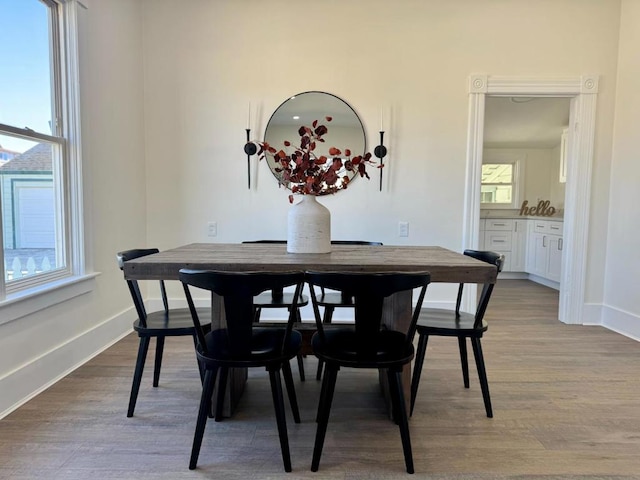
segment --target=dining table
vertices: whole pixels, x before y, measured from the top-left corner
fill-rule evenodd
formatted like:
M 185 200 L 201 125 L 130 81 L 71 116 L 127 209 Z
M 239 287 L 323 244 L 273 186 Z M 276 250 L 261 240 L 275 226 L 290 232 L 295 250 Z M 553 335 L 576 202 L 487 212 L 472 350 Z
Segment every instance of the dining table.
M 279 272 L 296 270 L 328 272 L 430 272 L 432 283 L 495 283 L 497 276 L 497 267 L 439 246 L 400 246 L 384 245 L 374 246 L 348 245 L 331 245 L 331 252 L 322 254 L 288 253 L 285 244 L 245 243 L 193 243 L 124 262 L 124 275 L 126 279 L 147 280 L 178 280 L 180 269 L 187 268 L 191 269 L 242 272 L 257 271 Z M 403 330 L 409 325 L 412 314 L 412 291 L 396 293 L 388 298 L 384 302 L 383 321 L 386 327 Z M 247 376 L 246 370 L 235 369 L 229 376 L 224 409 L 224 416 L 231 415 L 242 393 Z M 212 316 L 212 329 L 223 328 L 226 321 L 222 301 L 216 294 L 211 294 Z M 409 399 L 411 368 L 408 364 L 403 373 L 403 384 L 405 399 Z M 385 398 L 389 399 L 384 382 L 385 375 L 381 374 L 382 388 Z

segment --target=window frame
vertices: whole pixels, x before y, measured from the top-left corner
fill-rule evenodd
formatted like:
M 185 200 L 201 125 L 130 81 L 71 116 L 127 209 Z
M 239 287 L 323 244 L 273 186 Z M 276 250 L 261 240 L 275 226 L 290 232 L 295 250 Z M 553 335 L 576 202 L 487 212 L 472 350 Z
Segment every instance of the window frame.
M 510 203 L 488 203 L 482 202 L 482 187 L 486 185 L 497 185 L 492 183 L 483 183 L 481 177 L 480 182 L 480 205 L 481 209 L 518 209 L 522 201 L 522 194 L 524 190 L 524 169 L 526 157 L 524 154 L 516 154 L 505 152 L 493 152 L 483 157 L 482 165 L 497 164 L 510 164 L 513 166 L 512 175 L 512 183 L 499 185 L 512 185 L 512 198 Z
M 60 193 L 55 199 L 58 211 L 62 219 L 61 234 L 64 238 L 62 249 L 66 267 L 8 282 L 5 278 L 4 261 L 0 266 L 0 307 L 5 315 L 4 307 L 9 305 L 13 313 L 4 319 L 0 324 L 42 308 L 35 305 L 29 308 L 16 308 L 16 302 L 60 289 L 68 293 L 56 293 L 52 304 L 88 291 L 89 286 L 66 288 L 71 285 L 81 284 L 95 276 L 85 274 L 85 263 L 83 227 L 81 150 L 80 133 L 80 99 L 79 84 L 77 0 L 38 0 L 49 9 L 49 41 L 51 60 L 52 92 L 52 136 L 28 129 L 0 123 L 0 133 L 41 143 L 49 143 L 59 154 L 59 175 L 54 176 L 54 182 L 59 182 L 58 188 Z M 0 248 L 4 255 L 3 235 L 0 235 Z M 0 214 L 0 233 L 3 228 Z

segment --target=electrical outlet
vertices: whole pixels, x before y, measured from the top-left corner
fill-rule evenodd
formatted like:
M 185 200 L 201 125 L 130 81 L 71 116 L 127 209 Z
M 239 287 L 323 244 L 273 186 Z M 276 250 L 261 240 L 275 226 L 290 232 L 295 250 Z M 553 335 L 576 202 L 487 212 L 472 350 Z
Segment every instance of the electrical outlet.
M 408 237 L 409 235 L 409 223 L 404 221 L 402 221 L 398 223 L 398 236 L 401 237 Z
M 208 222 L 207 227 L 207 235 L 210 237 L 216 237 L 217 235 L 217 223 L 215 222 Z

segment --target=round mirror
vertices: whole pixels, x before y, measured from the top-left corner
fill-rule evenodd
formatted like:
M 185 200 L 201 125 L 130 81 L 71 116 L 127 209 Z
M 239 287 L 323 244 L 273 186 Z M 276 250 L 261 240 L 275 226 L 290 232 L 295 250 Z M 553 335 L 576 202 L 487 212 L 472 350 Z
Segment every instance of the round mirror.
M 292 96 L 279 106 L 272 115 L 266 127 L 264 141 L 277 150 L 296 147 L 300 139 L 299 129 L 304 126 L 315 129 L 314 120 L 319 125 L 326 125 L 327 131 L 323 136 L 324 141 L 316 146 L 315 152 L 317 156 L 333 156 L 329 152 L 332 147 L 338 148 L 343 152 L 350 150 L 353 155 L 364 155 L 366 151 L 366 139 L 363 125 L 359 117 L 350 105 L 334 95 L 323 92 L 311 91 Z M 282 171 L 273 156 L 267 156 L 266 160 L 271 171 L 281 185 L 291 189 L 289 182 L 284 179 Z M 324 194 L 332 193 L 336 190 L 346 188 L 346 184 L 341 179 L 346 176 L 351 181 L 357 174 L 356 170 L 349 171 L 343 167 L 338 172 L 339 179 L 332 189 L 319 193 Z M 332 120 L 327 122 L 327 116 Z M 291 147 L 286 144 L 291 143 Z

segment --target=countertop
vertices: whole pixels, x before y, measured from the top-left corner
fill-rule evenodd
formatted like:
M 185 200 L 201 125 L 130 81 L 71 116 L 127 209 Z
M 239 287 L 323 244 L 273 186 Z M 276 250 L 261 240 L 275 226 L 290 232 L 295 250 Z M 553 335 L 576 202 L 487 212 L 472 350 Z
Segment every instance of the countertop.
M 480 219 L 509 219 L 532 220 L 559 221 L 563 221 L 563 211 L 558 212 L 552 216 L 531 216 L 519 215 L 519 210 L 500 210 L 496 209 L 492 210 L 481 209 L 480 214 Z

